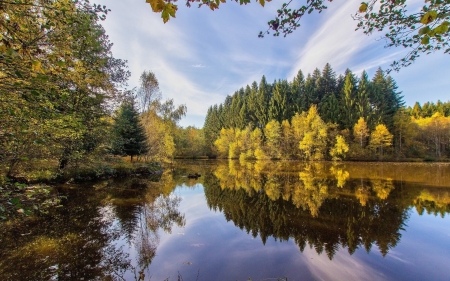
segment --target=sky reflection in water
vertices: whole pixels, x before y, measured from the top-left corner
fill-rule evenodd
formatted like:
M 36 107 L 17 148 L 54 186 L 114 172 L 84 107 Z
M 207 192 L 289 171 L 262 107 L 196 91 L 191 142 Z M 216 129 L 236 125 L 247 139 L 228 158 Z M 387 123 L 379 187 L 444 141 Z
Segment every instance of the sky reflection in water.
M 183 184 L 178 186 L 174 193 L 182 198 L 179 211 L 185 215 L 186 225 L 181 228 L 174 227 L 171 234 L 161 234 L 161 240 L 154 258 L 149 269 L 152 275 L 152 280 L 175 280 L 179 272 L 185 280 L 201 280 L 246 280 L 250 277 L 254 280 L 263 280 L 267 278 L 286 277 L 290 280 L 448 280 L 450 273 L 450 246 L 450 226 L 448 218 L 425 213 L 420 216 L 415 208 L 405 207 L 401 197 L 410 195 L 412 189 L 422 190 L 423 188 L 404 181 L 400 183 L 391 178 L 387 178 L 393 186 L 385 199 L 376 198 L 374 192 L 370 194 L 367 205 L 373 204 L 372 208 L 383 210 L 383 206 L 396 203 L 403 206 L 398 208 L 405 216 L 404 225 L 397 231 L 399 235 L 397 244 L 389 248 L 385 256 L 376 244 L 372 245 L 369 253 L 361 246 L 349 255 L 348 246 L 341 243 L 331 258 L 322 248 L 322 252 L 313 246 L 307 245 L 302 252 L 292 237 L 288 241 L 272 235 L 263 243 L 260 233 L 255 237 L 247 232 L 249 225 L 244 226 L 242 231 L 237 225 L 241 222 L 227 221 L 223 212 L 235 212 L 226 208 L 214 211 L 209 208 L 204 193 L 204 188 L 209 189 L 214 182 L 206 179 L 194 187 L 188 187 Z M 331 202 L 332 208 L 352 208 L 348 201 L 358 201 L 355 197 L 349 199 L 344 194 L 338 199 L 332 197 L 324 199 L 320 208 Z M 343 189 L 352 189 L 354 179 L 349 176 Z M 288 202 L 277 198 L 278 207 L 283 206 L 288 209 L 293 207 L 284 205 Z M 245 214 L 250 206 L 242 204 L 243 200 L 238 208 Z M 317 231 L 320 236 L 323 231 L 323 222 L 319 222 Z M 380 240 L 387 239 L 382 234 L 372 234 Z M 305 216 L 305 210 L 299 207 L 300 218 Z M 227 188 L 216 183 L 219 190 L 227 191 Z M 314 232 L 315 228 L 310 225 L 306 230 Z M 320 211 L 318 217 L 314 218 L 309 214 L 311 220 L 320 219 Z M 390 223 L 387 217 L 382 223 Z M 346 236 L 335 238 L 345 240 Z M 294 224 L 285 223 L 291 228 Z M 259 197 L 267 195 L 257 193 Z M 404 189 L 411 189 L 408 194 Z M 330 235 L 337 234 L 331 230 Z M 235 193 L 239 190 L 228 190 Z M 348 216 L 349 220 L 356 218 Z M 293 234 L 299 230 L 292 230 Z M 248 199 L 252 197 L 247 193 Z M 384 231 L 382 226 L 379 231 Z

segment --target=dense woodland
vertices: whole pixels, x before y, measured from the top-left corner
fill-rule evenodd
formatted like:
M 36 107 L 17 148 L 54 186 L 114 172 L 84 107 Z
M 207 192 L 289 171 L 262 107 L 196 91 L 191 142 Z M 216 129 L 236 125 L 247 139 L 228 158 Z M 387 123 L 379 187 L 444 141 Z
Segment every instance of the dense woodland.
M 205 148 L 207 155 L 228 158 L 263 159 L 304 159 L 308 160 L 341 159 L 366 160 L 415 158 L 440 159 L 447 158 L 449 154 L 450 124 L 450 102 L 425 103 L 422 107 L 418 102 L 412 108 L 404 106 L 403 98 L 393 78 L 378 69 L 371 80 L 365 71 L 358 77 L 348 69 L 344 74 L 337 76 L 328 63 L 321 72 L 318 68 L 306 77 L 301 70 L 292 81 L 282 80 L 275 81 L 270 85 L 263 76 L 259 84 L 255 82 L 227 97 L 222 104 L 211 106 L 208 111 L 203 129 Z

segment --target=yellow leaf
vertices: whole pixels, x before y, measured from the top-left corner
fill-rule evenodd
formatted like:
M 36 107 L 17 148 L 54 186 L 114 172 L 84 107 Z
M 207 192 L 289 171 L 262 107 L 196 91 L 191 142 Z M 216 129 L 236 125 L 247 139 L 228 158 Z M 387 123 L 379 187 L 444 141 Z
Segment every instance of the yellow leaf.
M 170 4 L 166 4 L 162 12 L 162 13 L 161 17 L 163 18 L 163 22 L 166 23 L 170 18 L 170 16 L 175 18 L 175 16 L 177 9 L 177 5 L 176 5 L 169 3 Z
M 226 3 L 226 0 L 220 0 L 220 2 L 225 3 Z
M 146 2 L 150 4 L 153 11 L 156 12 L 162 12 L 164 9 L 166 5 L 166 3 L 162 0 L 146 0 Z
M 259 3 L 262 4 L 260 5 L 264 7 L 265 5 L 265 0 L 259 0 Z
M 434 21 L 437 17 L 437 12 L 433 10 L 431 11 L 429 11 L 423 15 L 421 19 L 421 23 L 426 25 Z
M 365 3 L 363 2 L 359 8 L 359 12 L 362 13 L 366 12 L 368 7 L 367 3 Z
M 37 60 L 33 60 L 32 63 L 32 71 L 36 72 L 40 72 L 41 70 L 41 62 Z

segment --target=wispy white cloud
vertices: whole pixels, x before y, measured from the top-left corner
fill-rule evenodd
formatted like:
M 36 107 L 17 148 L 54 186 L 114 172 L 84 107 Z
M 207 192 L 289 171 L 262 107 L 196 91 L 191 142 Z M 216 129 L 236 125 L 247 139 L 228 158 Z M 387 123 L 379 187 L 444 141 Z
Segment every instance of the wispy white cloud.
M 356 23 L 351 16 L 358 8 L 359 3 L 352 1 L 348 1 L 338 0 L 329 5 L 329 9 L 320 16 L 326 19 L 315 29 L 309 31 L 312 35 L 307 40 L 306 46 L 298 51 L 297 60 L 294 66 L 291 70 L 289 77 L 294 77 L 300 69 L 306 73 L 310 73 L 317 67 L 322 68 L 326 63 L 330 63 L 333 68 L 340 73 L 347 68 L 352 68 L 351 61 L 355 64 L 360 65 L 363 61 L 357 59 L 363 50 L 372 49 L 378 52 L 382 48 L 383 42 L 377 41 L 372 37 L 367 36 L 360 32 L 355 32 Z M 370 52 L 371 59 L 374 63 L 378 63 L 384 60 L 383 54 L 375 52 Z
M 314 249 L 307 249 L 303 252 L 305 263 L 313 275 L 315 280 L 387 280 L 388 278 L 382 273 L 373 268 L 362 260 L 349 255 L 346 251 L 342 249 L 335 254 L 332 261 L 324 254 L 320 255 L 317 254 Z
M 191 65 L 191 67 L 196 68 L 203 68 L 207 66 L 200 64 L 193 64 L 195 65 Z

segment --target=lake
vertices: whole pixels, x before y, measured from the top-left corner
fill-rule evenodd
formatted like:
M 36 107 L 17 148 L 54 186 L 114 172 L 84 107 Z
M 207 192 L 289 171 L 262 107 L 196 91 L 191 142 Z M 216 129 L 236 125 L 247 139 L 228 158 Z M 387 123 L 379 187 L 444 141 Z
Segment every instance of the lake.
M 178 161 L 157 180 L 145 178 L 114 179 L 81 185 L 65 184 L 57 187 L 57 192 L 65 196 L 62 206 L 18 225 L 2 223 L 0 233 L 0 280 L 232 280 L 450 280 L 450 164 L 428 163 L 369 163 L 347 162 L 334 164 L 327 162 L 304 162 Z M 202 174 L 198 179 L 190 179 L 185 176 L 194 173 Z

